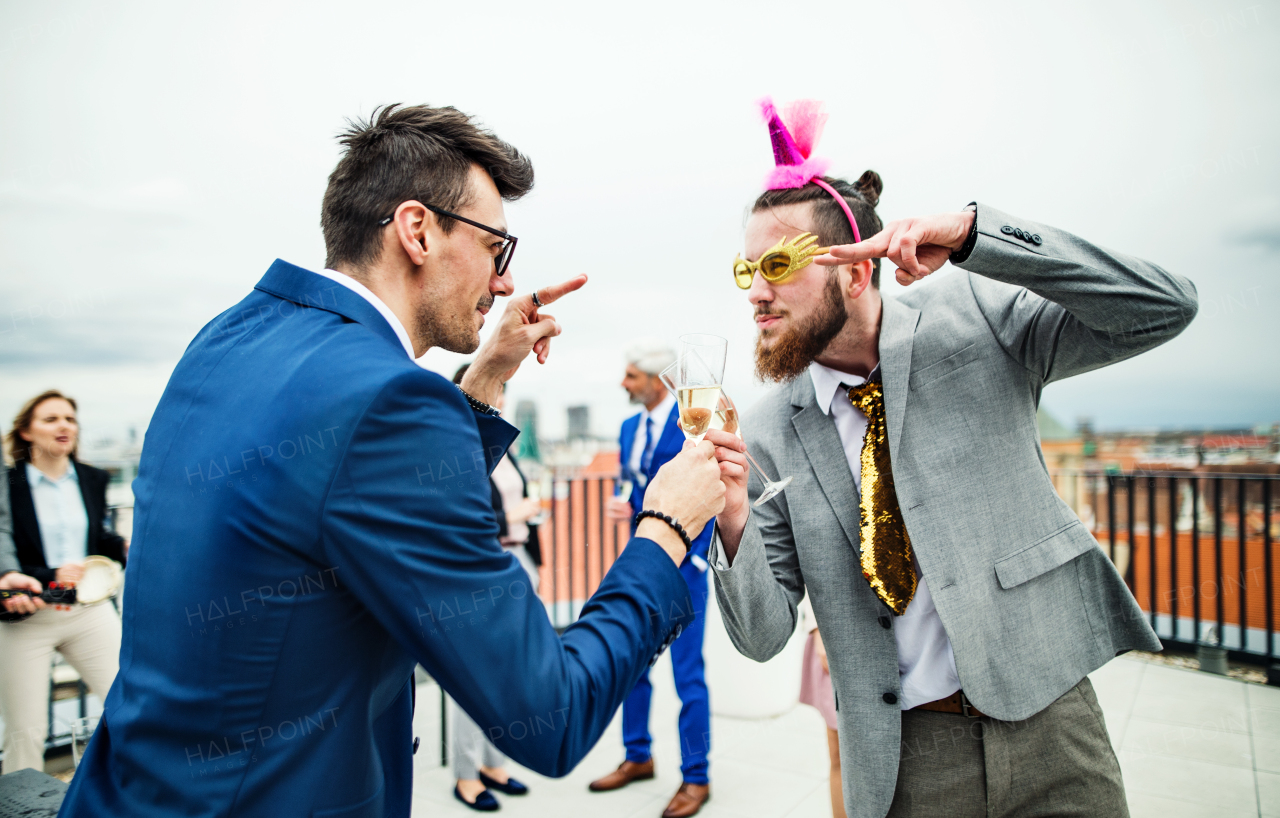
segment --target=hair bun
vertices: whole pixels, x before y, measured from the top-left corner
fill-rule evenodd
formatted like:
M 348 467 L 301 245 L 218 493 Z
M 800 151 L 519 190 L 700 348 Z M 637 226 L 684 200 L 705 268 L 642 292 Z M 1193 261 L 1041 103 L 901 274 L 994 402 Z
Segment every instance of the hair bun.
M 883 189 L 883 182 L 879 174 L 872 170 L 866 170 L 853 186 L 872 208 L 876 207 Z

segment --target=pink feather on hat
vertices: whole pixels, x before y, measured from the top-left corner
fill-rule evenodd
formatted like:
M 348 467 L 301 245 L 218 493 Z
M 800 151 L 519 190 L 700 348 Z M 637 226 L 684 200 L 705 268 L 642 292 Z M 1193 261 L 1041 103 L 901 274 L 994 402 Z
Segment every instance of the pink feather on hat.
M 787 107 L 785 123 L 769 96 L 760 100 L 761 112 L 769 128 L 776 166 L 766 179 L 765 188 L 770 189 L 799 188 L 815 178 L 824 175 L 830 164 L 829 160 L 811 155 L 828 118 L 818 100 L 798 100 Z

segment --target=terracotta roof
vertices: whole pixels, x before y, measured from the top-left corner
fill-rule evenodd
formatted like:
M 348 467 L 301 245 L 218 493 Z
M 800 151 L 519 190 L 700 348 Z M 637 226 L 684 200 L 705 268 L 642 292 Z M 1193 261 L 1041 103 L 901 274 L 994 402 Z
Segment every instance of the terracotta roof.
M 591 462 L 585 466 L 580 474 L 582 478 L 597 477 L 615 477 L 619 471 L 619 450 L 597 452 Z

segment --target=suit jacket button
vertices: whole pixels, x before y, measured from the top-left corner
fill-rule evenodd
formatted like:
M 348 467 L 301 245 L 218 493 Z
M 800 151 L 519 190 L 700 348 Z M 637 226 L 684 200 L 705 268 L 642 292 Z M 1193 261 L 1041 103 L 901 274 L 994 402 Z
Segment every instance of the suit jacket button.
M 886 704 L 893 705 L 898 702 L 898 698 L 896 694 L 892 692 L 887 692 L 883 694 L 883 700 Z
M 1022 229 L 1019 228 L 1014 230 L 1014 234 L 1017 238 L 1025 240 L 1027 236 Z
M 1033 234 L 1031 237 L 1031 241 L 1036 245 L 1042 245 L 1042 239 L 1039 234 Z
M 878 622 L 881 627 L 885 629 L 890 629 L 891 625 L 891 620 L 887 615 L 881 614 L 878 618 Z
M 1011 235 L 1014 234 L 1015 229 L 1011 226 L 1006 225 L 1001 228 L 1001 232 L 1007 235 Z

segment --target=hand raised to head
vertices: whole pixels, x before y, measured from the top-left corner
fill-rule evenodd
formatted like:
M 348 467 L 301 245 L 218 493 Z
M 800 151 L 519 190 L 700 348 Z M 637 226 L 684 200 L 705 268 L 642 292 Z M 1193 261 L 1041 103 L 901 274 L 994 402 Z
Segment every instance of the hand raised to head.
M 549 356 L 550 339 L 562 332 L 553 315 L 542 313 L 531 294 L 513 297 L 507 305 L 496 331 L 481 348 L 475 361 L 464 376 L 461 386 L 469 394 L 486 403 L 495 403 L 503 385 L 516 371 L 531 351 L 535 353 L 539 363 L 545 363 Z M 584 286 L 587 281 L 587 275 L 580 275 L 560 284 L 544 287 L 537 291 L 539 300 L 544 307 Z
M 906 286 L 929 275 L 942 267 L 951 255 L 963 245 L 973 224 L 975 212 L 966 211 L 892 221 L 880 232 L 856 244 L 833 246 L 826 255 L 815 258 L 816 263 L 825 266 L 838 266 L 876 258 L 887 258 L 897 266 L 895 275 L 898 282 Z

